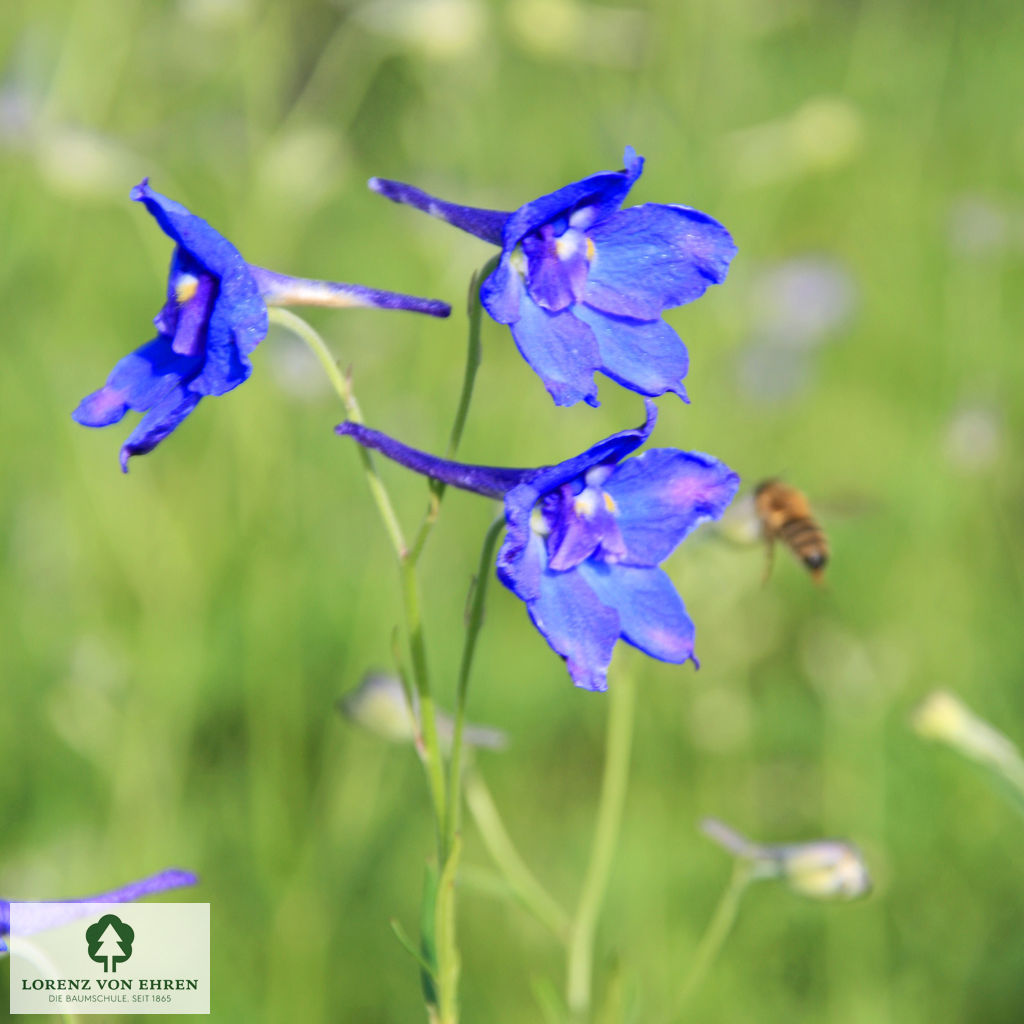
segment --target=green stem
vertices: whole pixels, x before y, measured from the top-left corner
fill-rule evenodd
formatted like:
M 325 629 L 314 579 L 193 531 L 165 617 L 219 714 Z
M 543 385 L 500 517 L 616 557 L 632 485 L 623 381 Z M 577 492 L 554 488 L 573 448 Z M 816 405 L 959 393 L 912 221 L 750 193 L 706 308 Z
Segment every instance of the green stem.
M 362 413 L 350 382 L 343 373 L 320 334 L 302 318 L 280 307 L 269 307 L 268 320 L 286 328 L 303 340 L 321 364 L 332 386 L 344 404 L 348 418 L 355 423 L 363 423 Z M 404 558 L 407 550 L 403 534 L 392 503 L 378 472 L 371 452 L 357 445 L 371 492 L 396 555 L 400 559 Z
M 429 681 L 420 609 L 419 587 L 415 563 L 408 549 L 390 497 L 377 469 L 372 453 L 358 445 L 359 456 L 363 464 L 371 492 L 400 566 L 402 592 L 410 649 L 413 679 L 420 702 L 420 719 L 423 742 L 422 753 L 433 803 L 439 852 L 441 852 L 445 815 L 444 772 Z M 349 419 L 358 423 L 363 423 L 362 413 L 350 381 L 342 372 L 326 343 L 317 331 L 302 318 L 280 307 L 269 307 L 268 314 L 270 321 L 285 327 L 304 341 L 319 361 L 334 389 L 344 405 Z
M 434 806 L 440 866 L 443 870 L 447 855 L 444 840 L 444 827 L 446 811 L 444 769 L 437 729 L 434 703 L 429 678 L 422 622 L 420 593 L 415 561 L 409 555 L 401 558 L 401 578 L 413 680 L 419 698 L 420 728 L 423 741 L 423 755 Z
M 504 825 L 487 785 L 477 771 L 471 770 L 464 775 L 464 791 L 467 804 L 489 854 L 513 893 L 526 909 L 530 912 L 561 941 L 567 941 L 570 927 L 568 915 L 531 872 L 516 849 Z
M 699 943 L 692 960 L 691 965 L 677 998 L 675 1018 L 704 981 L 708 972 L 718 955 L 736 920 L 742 896 L 753 877 L 753 869 L 751 863 L 738 858 L 728 885 L 718 903 L 706 930 Z
M 461 807 L 461 778 L 463 759 L 463 739 L 467 698 L 472 666 L 479 634 L 483 624 L 487 589 L 498 540 L 505 524 L 504 517 L 500 517 L 492 523 L 485 536 L 473 588 L 457 684 L 452 743 L 449 764 L 446 825 L 444 839 L 444 850 L 450 849 L 460 825 Z
M 483 309 L 479 294 L 480 284 L 497 266 L 498 257 L 495 257 L 472 276 L 467 299 L 467 308 L 469 324 L 467 349 L 462 388 L 445 455 L 449 459 L 454 458 L 461 441 L 473 394 L 477 372 L 482 358 L 481 331 Z M 437 518 L 446 487 L 443 483 L 432 481 L 430 485 L 430 498 L 428 506 L 412 544 L 411 553 L 414 560 L 418 558 Z
M 567 963 L 567 1001 L 570 1012 L 576 1020 L 585 1020 L 590 1011 L 593 967 L 593 950 L 597 921 L 606 890 L 623 813 L 628 780 L 635 705 L 635 684 L 631 674 L 625 673 L 611 685 L 608 715 L 607 745 L 598 816 L 591 853 L 575 918 L 571 929 Z

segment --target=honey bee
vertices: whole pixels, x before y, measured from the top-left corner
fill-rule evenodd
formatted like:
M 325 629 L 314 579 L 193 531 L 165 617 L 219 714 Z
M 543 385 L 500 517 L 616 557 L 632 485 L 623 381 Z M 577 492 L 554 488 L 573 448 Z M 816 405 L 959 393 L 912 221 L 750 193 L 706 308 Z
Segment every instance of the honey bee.
M 829 557 L 828 541 L 824 532 L 812 515 L 808 501 L 802 492 L 775 479 L 769 479 L 759 484 L 754 493 L 754 505 L 767 546 L 767 562 L 764 579 L 767 583 L 773 564 L 774 541 L 779 540 L 786 544 L 808 569 L 815 582 L 820 582 Z

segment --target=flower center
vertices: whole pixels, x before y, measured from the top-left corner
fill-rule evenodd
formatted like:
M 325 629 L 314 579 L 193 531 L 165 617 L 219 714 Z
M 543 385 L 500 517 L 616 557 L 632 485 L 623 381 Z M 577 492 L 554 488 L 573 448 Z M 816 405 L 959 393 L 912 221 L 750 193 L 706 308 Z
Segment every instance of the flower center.
M 600 466 L 588 471 L 582 481 L 565 485 L 557 492 L 545 497 L 540 509 L 547 532 L 541 535 L 546 537 L 550 568 L 557 571 L 569 570 L 591 557 L 610 562 L 620 561 L 626 554 L 625 544 L 616 520 L 618 509 L 614 499 L 602 487 L 612 468 Z
M 594 254 L 594 245 L 585 232 L 589 220 L 578 213 L 545 224 L 523 238 L 520 249 L 513 257 L 513 266 L 524 276 L 530 295 L 537 304 L 553 312 L 558 312 L 581 300 L 584 294 L 590 261 Z
M 205 343 L 207 327 L 217 289 L 216 279 L 211 274 L 202 274 L 198 277 L 192 274 L 181 274 L 174 283 L 174 294 L 178 304 L 178 313 L 172 345 L 173 350 L 180 355 L 191 356 L 199 354 Z

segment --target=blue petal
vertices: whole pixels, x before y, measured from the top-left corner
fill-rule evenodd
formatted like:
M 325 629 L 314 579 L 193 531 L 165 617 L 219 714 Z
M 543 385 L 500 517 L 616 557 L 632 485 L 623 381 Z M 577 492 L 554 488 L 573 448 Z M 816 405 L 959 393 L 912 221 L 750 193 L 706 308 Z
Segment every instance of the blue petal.
M 110 374 L 104 387 L 84 398 L 72 414 L 76 422 L 86 426 L 99 427 L 118 422 L 129 408 L 139 411 L 145 411 L 166 396 L 169 391 L 195 374 L 200 362 L 197 357 L 180 355 L 174 352 L 169 338 L 159 336 L 120 360 Z
M 201 218 L 193 214 L 184 206 L 156 192 L 149 187 L 148 179 L 144 179 L 139 185 L 131 190 L 131 199 L 143 203 L 165 233 L 218 278 L 231 278 L 235 273 L 248 277 L 247 265 L 238 250 L 225 238 Z
M 600 370 L 617 382 L 643 395 L 656 396 L 672 392 L 687 400 L 682 381 L 688 371 L 688 352 L 675 331 L 661 319 L 645 321 L 615 316 L 579 304 L 573 307 L 573 313 L 591 328 L 597 340 L 601 359 Z
M 591 329 L 569 311 L 551 313 L 543 309 L 523 289 L 518 320 L 510 325 L 513 337 L 522 356 L 540 377 L 555 403 L 560 406 L 572 405 L 582 400 L 593 406 L 599 405 L 594 374 L 600 363 L 598 347 Z
M 232 390 L 247 380 L 253 370 L 247 354 L 251 349 L 251 333 L 244 330 L 240 333 L 236 330 L 236 319 L 240 310 L 228 302 L 222 289 L 216 300 L 207 325 L 205 355 L 204 363 L 201 371 L 190 384 L 190 389 L 201 395 L 222 395 Z M 267 328 L 266 308 L 260 299 L 264 336 Z
M 712 284 L 722 283 L 737 249 L 727 230 L 711 217 L 697 210 L 675 205 L 644 204 L 615 213 L 594 225 L 588 232 L 594 248 L 584 301 L 589 305 L 607 312 L 643 320 L 655 320 L 663 310 L 695 300 Z
M 482 284 L 480 291 L 481 303 L 495 321 L 502 324 L 513 324 L 520 317 L 520 307 L 525 287 L 522 276 L 511 267 L 509 254 L 504 252 L 497 266 Z
M 539 592 L 540 574 L 547 563 L 544 542 L 532 531 L 530 522 L 533 510 L 543 495 L 551 493 L 563 485 L 582 476 L 594 466 L 615 463 L 643 444 L 651 433 L 657 420 L 657 408 L 653 402 L 645 401 L 646 420 L 640 427 L 619 432 L 604 439 L 579 455 L 553 466 L 540 468 L 529 472 L 522 483 L 509 489 L 505 496 L 505 511 L 508 530 L 497 560 L 498 576 L 506 586 L 524 600 L 533 600 Z
M 550 495 L 545 503 L 545 511 L 550 511 L 547 520 L 552 530 L 547 538 L 548 564 L 553 571 L 565 571 L 573 568 L 599 551 L 601 558 L 613 562 L 622 559 L 627 553 L 616 519 L 611 510 L 604 491 L 598 486 L 588 486 L 578 493 L 571 484 L 566 484 L 557 492 Z M 601 473 L 606 475 L 609 470 L 602 468 Z
M 577 569 L 567 572 L 544 571 L 540 578 L 538 597 L 527 604 L 531 619 L 552 648 L 566 661 L 571 678 L 577 687 L 603 692 L 607 687 L 607 672 L 615 643 L 620 633 L 619 615 L 601 601 Z
M 182 387 L 176 387 L 149 409 L 129 436 L 121 448 L 120 459 L 122 470 L 127 473 L 129 457 L 149 452 L 177 428 L 180 423 L 189 415 L 198 403 L 202 396 Z
M 739 477 L 721 462 L 707 455 L 670 449 L 652 449 L 617 466 L 603 487 L 617 505 L 617 521 L 628 552 L 625 561 L 631 565 L 654 566 L 663 561 L 688 534 L 702 522 L 720 517 L 738 490 Z
M 604 604 L 614 608 L 618 614 L 622 638 L 652 657 L 666 662 L 677 663 L 694 660 L 694 627 L 677 592 L 668 576 L 660 568 L 643 568 L 609 564 L 593 559 L 579 566 L 578 571 Z
M 495 245 L 501 245 L 502 229 L 509 216 L 507 212 L 458 205 L 441 200 L 417 188 L 400 182 L 374 177 L 367 182 L 370 189 L 397 203 L 409 205 L 438 218 Z
M 132 190 L 131 198 L 143 203 L 165 232 L 183 249 L 219 279 L 220 289 L 217 299 L 217 307 L 223 307 L 222 313 L 243 356 L 248 355 L 265 336 L 268 328 L 266 307 L 246 262 L 236 248 L 205 221 L 180 204 L 152 190 L 146 179 Z M 207 393 L 216 394 L 216 374 L 211 374 Z M 225 338 L 219 337 L 215 343 L 226 344 Z
M 540 468 L 531 474 L 528 482 L 539 495 L 547 494 L 569 481 L 581 477 L 592 467 L 617 462 L 641 446 L 653 430 L 657 420 L 657 406 L 651 401 L 645 399 L 645 422 L 637 428 L 628 429 L 611 435 L 580 454 L 553 466 Z
M 538 492 L 530 485 L 520 485 L 509 491 L 505 498 L 505 509 L 507 529 L 506 536 L 497 557 L 497 574 L 502 583 L 524 601 L 531 601 L 539 596 L 540 578 L 546 563 L 544 540 L 531 530 L 530 522 L 532 511 L 539 498 Z
M 620 171 L 600 172 L 525 204 L 508 217 L 503 229 L 502 246 L 506 252 L 511 252 L 527 234 L 583 206 L 593 207 L 593 221 L 598 222 L 619 207 L 642 171 L 643 161 L 631 148 L 627 148 L 625 156 L 626 168 Z
M 582 298 L 586 284 L 588 269 L 585 234 L 576 229 L 568 229 L 557 237 L 551 225 L 547 225 L 525 237 L 522 244 L 522 250 L 527 262 L 527 287 L 534 300 L 545 309 L 556 312 L 566 308 Z

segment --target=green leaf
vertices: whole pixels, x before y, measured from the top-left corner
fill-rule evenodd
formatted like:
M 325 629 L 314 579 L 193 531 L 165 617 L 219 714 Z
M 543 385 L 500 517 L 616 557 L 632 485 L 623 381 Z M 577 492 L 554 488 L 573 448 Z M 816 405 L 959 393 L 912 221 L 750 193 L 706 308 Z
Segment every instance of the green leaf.
M 396 918 L 391 918 L 390 923 L 393 932 L 401 945 L 416 961 L 422 970 L 428 974 L 433 975 L 434 970 L 422 955 L 420 950 L 406 932 L 400 922 Z
M 437 1007 L 439 980 L 436 934 L 437 902 L 439 877 L 436 866 L 432 863 L 428 863 L 424 883 L 420 924 L 420 948 L 423 965 L 421 969 L 421 983 L 426 1003 L 431 1007 Z

